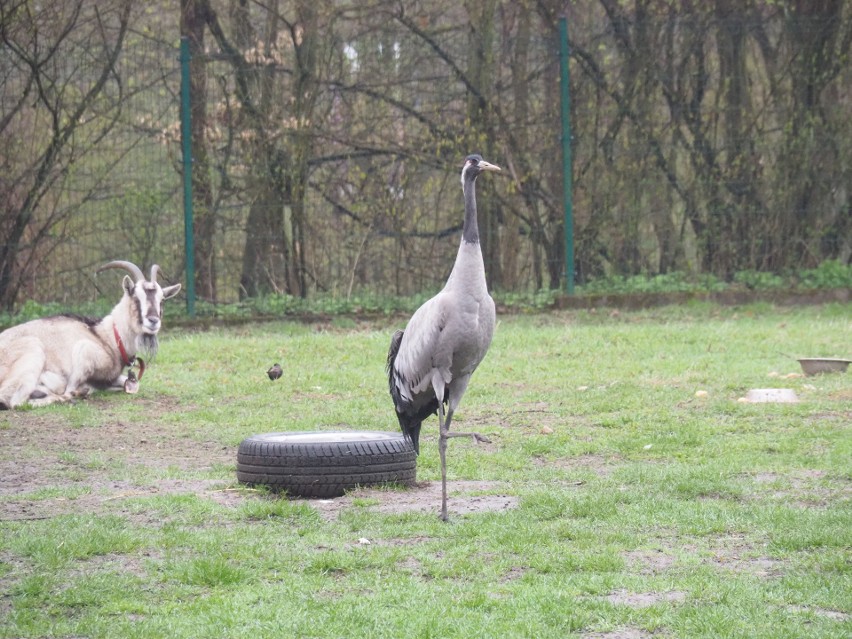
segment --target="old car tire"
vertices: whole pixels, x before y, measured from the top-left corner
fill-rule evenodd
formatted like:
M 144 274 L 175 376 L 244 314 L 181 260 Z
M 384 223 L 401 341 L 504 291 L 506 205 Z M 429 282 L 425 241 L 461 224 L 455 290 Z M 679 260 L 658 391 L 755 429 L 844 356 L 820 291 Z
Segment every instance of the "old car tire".
M 379 431 L 317 431 L 313 432 L 284 432 L 253 435 L 243 440 L 239 446 L 237 462 L 237 477 L 240 482 L 250 485 L 264 485 L 275 491 L 286 491 L 290 496 L 309 497 L 336 497 L 355 487 L 391 483 L 412 485 L 416 478 L 416 454 L 410 442 L 401 434 Z

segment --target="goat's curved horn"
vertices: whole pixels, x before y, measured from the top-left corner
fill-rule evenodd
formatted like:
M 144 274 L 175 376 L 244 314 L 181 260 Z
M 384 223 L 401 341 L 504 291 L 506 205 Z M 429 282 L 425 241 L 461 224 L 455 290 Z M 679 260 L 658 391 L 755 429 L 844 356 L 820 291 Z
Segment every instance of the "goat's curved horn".
M 156 282 L 159 269 L 159 267 L 157 264 L 153 264 L 151 268 L 150 281 L 152 282 Z
M 117 261 L 112 261 L 102 266 L 97 269 L 98 272 L 112 268 L 120 268 L 129 272 L 134 278 L 134 282 L 138 282 L 145 279 L 141 269 L 134 264 L 128 261 L 116 260 Z

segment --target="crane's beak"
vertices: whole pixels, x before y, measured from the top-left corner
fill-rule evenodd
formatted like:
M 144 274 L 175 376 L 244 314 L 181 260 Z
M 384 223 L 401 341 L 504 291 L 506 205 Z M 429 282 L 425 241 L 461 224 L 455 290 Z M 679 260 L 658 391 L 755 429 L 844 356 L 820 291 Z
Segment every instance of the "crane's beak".
M 479 160 L 478 166 L 481 170 L 496 171 L 501 171 L 500 167 L 494 164 L 488 162 L 484 160 Z

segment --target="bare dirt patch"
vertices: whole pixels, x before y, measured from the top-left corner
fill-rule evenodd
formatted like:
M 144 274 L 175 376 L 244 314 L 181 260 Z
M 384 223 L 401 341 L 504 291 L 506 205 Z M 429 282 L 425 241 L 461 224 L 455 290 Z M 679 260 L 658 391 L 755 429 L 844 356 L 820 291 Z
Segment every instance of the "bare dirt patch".
M 843 612 L 815 607 L 810 607 L 793 605 L 789 605 L 785 607 L 789 612 L 806 614 L 807 613 L 813 614 L 820 617 L 824 617 L 832 620 L 844 622 L 849 621 L 852 617 L 848 614 Z
M 165 400 L 143 400 L 151 418 L 144 423 L 125 423 L 119 419 L 109 420 L 110 404 L 102 399 L 100 403 L 107 418 L 97 425 L 69 425 L 71 405 L 68 412 L 11 411 L 0 414 L 0 520 L 42 519 L 65 514 L 100 512 L 111 502 L 127 497 L 157 494 L 189 493 L 209 495 L 218 501 L 229 499 L 217 493 L 228 483 L 220 480 L 160 478 L 166 469 L 174 469 L 174 475 L 203 473 L 215 466 L 234 464 L 236 451 L 218 442 L 199 440 L 189 433 L 164 425 L 158 417 L 176 409 L 172 402 Z M 97 397 L 86 401 L 98 403 Z
M 725 568 L 734 572 L 751 574 L 761 577 L 777 577 L 783 575 L 784 563 L 778 560 L 762 555 L 762 548 L 741 535 L 732 534 L 715 537 L 709 540 L 709 548 L 711 555 L 709 562 L 715 566 Z
M 368 504 L 363 507 L 374 512 L 390 514 L 417 513 L 439 513 L 441 501 L 441 482 L 418 482 L 415 486 L 405 490 L 390 490 L 379 488 L 361 488 L 348 492 L 345 496 L 333 499 L 325 499 L 301 500 L 313 507 L 327 520 L 334 520 L 339 516 L 340 512 L 351 507 L 359 500 Z M 502 484 L 497 482 L 479 481 L 450 481 L 448 485 L 448 512 L 451 517 L 475 513 L 503 511 L 517 507 L 518 498 L 504 493 Z
M 583 639 L 647 639 L 653 636 L 650 633 L 636 629 L 630 628 L 624 628 L 606 632 L 601 632 L 585 633 L 582 635 Z
M 636 608 L 646 607 L 665 602 L 674 603 L 679 603 L 685 601 L 686 597 L 686 593 L 680 591 L 639 593 L 633 593 L 623 589 L 610 593 L 606 598 L 610 603 L 618 605 L 625 605 Z
M 802 469 L 792 473 L 759 472 L 749 475 L 756 488 L 747 499 L 764 497 L 768 495 L 772 498 L 783 502 L 787 505 L 798 508 L 828 508 L 840 501 L 852 498 L 852 480 L 844 476 L 832 475 L 822 469 Z
M 621 463 L 620 457 L 612 456 L 607 456 L 599 454 L 592 454 L 590 453 L 574 457 L 551 460 L 539 457 L 535 458 L 535 462 L 537 465 L 574 471 L 582 471 L 591 473 L 599 477 L 605 477 L 611 474 Z
M 197 435 L 163 423 L 159 416 L 180 409 L 167 399 L 144 400 L 149 418 L 144 424 L 109 420 L 110 404 L 102 399 L 99 404 L 107 418 L 97 425 L 69 425 L 70 416 L 61 412 L 11 411 L 0 414 L 0 521 L 42 519 L 77 513 L 115 512 L 115 505 L 125 499 L 167 494 L 192 494 L 206 498 L 228 507 L 236 507 L 255 494 L 237 485 L 235 474 L 231 480 L 180 477 L 201 474 L 215 467 L 232 466 L 236 461 L 236 447 L 224 446 L 220 442 L 200 440 Z M 421 482 L 406 491 L 363 487 L 333 500 L 303 500 L 328 520 L 336 519 L 342 511 L 356 505 L 381 513 L 439 512 L 441 482 Z M 495 482 L 455 481 L 449 483 L 449 512 L 455 516 L 485 512 L 497 512 L 517 507 L 517 498 L 506 494 L 503 485 Z
M 625 558 L 632 571 L 645 575 L 656 575 L 664 572 L 670 569 L 675 562 L 675 557 L 661 550 L 639 550 L 626 553 Z

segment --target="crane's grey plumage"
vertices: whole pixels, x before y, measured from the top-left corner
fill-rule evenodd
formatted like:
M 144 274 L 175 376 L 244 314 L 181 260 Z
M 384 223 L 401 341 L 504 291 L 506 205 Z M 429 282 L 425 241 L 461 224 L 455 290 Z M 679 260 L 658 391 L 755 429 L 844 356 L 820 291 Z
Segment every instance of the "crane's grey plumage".
M 412 442 L 415 449 L 419 454 L 419 438 L 422 421 L 437 412 L 439 421 L 439 450 L 442 472 L 442 500 L 441 519 L 447 520 L 446 459 L 447 438 L 458 436 L 472 436 L 478 440 L 488 441 L 478 434 L 449 433 L 449 426 L 473 373 L 486 354 L 492 339 L 495 322 L 495 305 L 487 290 L 484 265 L 480 246 L 474 181 L 483 171 L 500 171 L 499 167 L 487 162 L 479 155 L 471 155 L 466 158 L 461 174 L 465 211 L 461 243 L 452 271 L 443 289 L 415 312 L 404 331 L 396 331 L 392 338 L 387 361 L 389 387 L 402 431 Z

